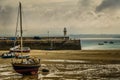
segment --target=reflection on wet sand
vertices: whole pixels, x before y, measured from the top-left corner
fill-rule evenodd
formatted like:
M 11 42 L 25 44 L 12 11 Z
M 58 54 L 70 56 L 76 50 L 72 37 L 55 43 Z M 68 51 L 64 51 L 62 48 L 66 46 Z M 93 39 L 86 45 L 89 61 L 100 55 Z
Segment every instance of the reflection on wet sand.
M 38 75 L 33 75 L 29 76 L 25 75 L 27 76 L 23 76 L 19 79 L 17 80 L 41 80 L 39 79 L 38 79 Z

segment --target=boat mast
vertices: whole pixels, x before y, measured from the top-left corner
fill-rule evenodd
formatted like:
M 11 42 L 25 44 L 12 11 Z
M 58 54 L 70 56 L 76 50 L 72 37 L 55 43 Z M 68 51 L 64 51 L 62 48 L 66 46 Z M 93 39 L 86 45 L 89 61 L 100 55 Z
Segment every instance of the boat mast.
M 22 9 L 21 2 L 19 2 L 19 6 L 20 14 L 20 29 L 21 41 L 21 46 L 20 44 L 21 50 L 21 54 L 22 56 L 22 52 L 23 42 L 23 37 L 22 33 L 23 35 L 22 26 Z
M 18 6 L 18 13 L 17 18 L 16 27 L 15 36 L 14 47 L 16 46 L 17 39 L 18 37 L 18 33 L 17 35 L 18 31 L 17 33 L 18 29 L 19 17 L 20 11 Z

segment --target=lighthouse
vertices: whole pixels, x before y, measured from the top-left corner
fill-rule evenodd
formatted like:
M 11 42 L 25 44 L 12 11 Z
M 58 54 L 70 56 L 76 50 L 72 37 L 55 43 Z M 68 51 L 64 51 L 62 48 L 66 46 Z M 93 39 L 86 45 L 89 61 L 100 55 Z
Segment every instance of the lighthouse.
M 65 38 L 67 34 L 67 31 L 66 26 L 63 31 L 64 35 L 64 39 Z

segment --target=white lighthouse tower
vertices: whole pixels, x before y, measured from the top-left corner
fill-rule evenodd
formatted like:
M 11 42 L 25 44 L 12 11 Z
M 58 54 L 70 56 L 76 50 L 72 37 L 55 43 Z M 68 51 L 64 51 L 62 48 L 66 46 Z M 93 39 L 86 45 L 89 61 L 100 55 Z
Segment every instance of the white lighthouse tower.
M 64 39 L 65 38 L 67 34 L 67 31 L 66 26 L 63 31 L 64 35 Z

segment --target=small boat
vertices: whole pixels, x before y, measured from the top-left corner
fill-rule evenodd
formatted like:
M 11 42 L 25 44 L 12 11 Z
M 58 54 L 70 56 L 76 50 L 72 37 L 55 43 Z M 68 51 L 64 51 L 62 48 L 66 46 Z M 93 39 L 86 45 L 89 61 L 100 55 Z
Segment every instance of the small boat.
M 39 67 L 41 66 L 40 63 L 40 59 L 36 58 L 27 58 L 23 59 L 23 58 L 19 60 L 21 61 L 18 61 L 18 59 L 14 61 L 15 60 L 12 60 L 12 64 L 11 62 L 13 68 L 16 72 L 21 74 L 24 75 L 34 75 L 38 74 Z M 22 51 L 23 47 L 23 39 L 22 35 L 23 37 L 22 32 L 23 34 L 22 27 L 22 13 L 21 9 L 22 7 L 20 1 L 19 4 L 19 10 L 18 8 L 19 12 L 18 10 L 19 14 L 19 16 L 18 14 L 20 21 L 19 19 L 20 23 L 20 47 L 21 57 L 23 57 L 23 49 Z
M 23 61 L 19 63 L 13 62 L 12 64 L 13 68 L 16 72 L 21 74 L 24 75 L 34 75 L 38 74 L 38 71 L 40 66 L 39 62 L 40 64 L 40 59 L 39 61 L 35 61 L 35 59 L 33 59 L 33 61 L 29 61 L 29 63 L 27 59 L 25 60 L 27 61 L 23 60 Z M 32 60 L 31 58 L 27 58 L 30 59 Z
M 9 51 L 14 52 L 21 52 L 20 47 L 18 46 L 16 46 L 9 49 L 11 50 Z M 26 52 L 26 53 L 30 52 L 30 47 L 22 47 L 22 52 Z
M 98 43 L 98 45 L 105 45 L 102 43 Z
M 22 50 L 19 44 L 17 42 L 19 41 L 17 41 L 19 38 L 18 34 L 19 36 L 18 31 L 18 25 L 16 25 L 16 29 L 14 41 L 14 47 L 10 48 L 10 51 L 13 52 L 22 52 L 20 51 L 28 53 L 30 52 L 30 47 L 26 47 L 22 46 Z M 17 21 L 19 21 L 18 19 Z
M 106 41 L 104 41 L 104 43 L 109 43 Z
M 17 64 L 12 64 L 13 67 L 16 72 L 21 74 L 24 75 L 33 75 L 38 74 L 38 70 L 40 66 L 41 65 L 36 64 L 38 65 L 34 64 L 30 65 L 32 64 L 27 64 L 15 63 Z
M 14 58 L 16 56 L 15 52 L 6 52 L 2 54 L 1 57 L 4 58 Z
M 108 43 L 112 44 L 115 42 L 111 41 Z

